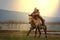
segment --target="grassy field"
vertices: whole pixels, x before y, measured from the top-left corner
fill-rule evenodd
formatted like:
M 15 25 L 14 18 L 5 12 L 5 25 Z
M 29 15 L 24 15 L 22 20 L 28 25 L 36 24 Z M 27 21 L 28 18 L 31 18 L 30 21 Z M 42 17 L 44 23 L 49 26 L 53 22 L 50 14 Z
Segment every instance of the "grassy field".
M 22 36 L 18 35 L 19 36 L 13 35 L 0 35 L 0 40 L 60 40 L 60 36 L 58 35 L 55 36 L 54 34 L 54 36 L 50 35 L 49 37 L 49 34 L 47 38 L 46 39 L 43 35 L 43 37 L 41 36 L 40 38 L 29 35 L 31 36 L 27 36 L 29 37 L 22 35 L 24 36 L 20 35 Z
M 5 32 L 0 32 L 0 40 L 60 40 L 60 35 L 56 34 L 50 34 L 46 35 L 49 37 L 45 38 L 43 33 L 40 38 L 36 37 L 35 39 L 33 31 L 28 37 L 26 36 L 27 32 L 12 32 L 8 31 L 10 32 L 5 31 L 7 32 L 3 31 Z
M 60 37 L 53 37 L 49 38 L 51 37 L 46 38 L 42 38 L 41 36 L 41 38 L 35 37 L 37 38 L 31 37 L 21 37 L 9 36 L 0 36 L 0 40 L 60 40 Z

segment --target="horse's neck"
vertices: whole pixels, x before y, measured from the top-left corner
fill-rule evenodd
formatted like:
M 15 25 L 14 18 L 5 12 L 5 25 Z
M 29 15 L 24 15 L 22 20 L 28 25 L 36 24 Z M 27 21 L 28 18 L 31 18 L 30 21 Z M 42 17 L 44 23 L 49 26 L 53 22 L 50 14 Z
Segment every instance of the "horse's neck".
M 35 25 L 35 22 L 32 20 L 30 24 L 33 25 Z
M 40 23 L 41 24 L 42 23 L 40 19 L 38 17 L 37 19 L 33 19 L 34 23 Z
M 38 19 L 33 19 L 34 23 L 38 22 Z

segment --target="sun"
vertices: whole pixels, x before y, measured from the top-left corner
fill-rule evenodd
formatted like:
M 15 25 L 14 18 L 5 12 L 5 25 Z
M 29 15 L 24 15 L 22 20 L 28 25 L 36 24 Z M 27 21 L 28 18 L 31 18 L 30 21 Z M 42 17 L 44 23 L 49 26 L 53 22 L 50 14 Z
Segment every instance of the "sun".
M 12 8 L 14 10 L 22 12 L 28 12 L 26 13 L 31 14 L 33 11 L 36 6 L 40 11 L 40 14 L 43 16 L 51 17 L 52 16 L 57 14 L 55 14 L 58 9 L 57 10 L 58 6 L 58 0 L 18 0 L 14 1 L 15 2 L 11 5 L 13 5 Z

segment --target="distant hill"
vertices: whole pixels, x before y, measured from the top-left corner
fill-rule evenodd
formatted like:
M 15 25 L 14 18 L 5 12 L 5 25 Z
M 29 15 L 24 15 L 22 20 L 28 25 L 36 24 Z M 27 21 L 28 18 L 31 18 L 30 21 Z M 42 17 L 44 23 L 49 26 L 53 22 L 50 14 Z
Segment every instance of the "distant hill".
M 12 11 L 0 9 L 0 21 L 16 21 L 21 22 L 19 21 L 24 22 L 28 22 L 28 13 L 22 12 Z M 46 21 L 47 22 L 60 22 L 60 17 L 43 17 Z
M 60 17 L 43 17 L 46 21 L 47 22 L 60 22 Z
M 0 21 L 19 21 L 24 22 L 28 22 L 28 14 L 24 12 L 18 12 L 14 11 L 4 10 L 0 9 Z

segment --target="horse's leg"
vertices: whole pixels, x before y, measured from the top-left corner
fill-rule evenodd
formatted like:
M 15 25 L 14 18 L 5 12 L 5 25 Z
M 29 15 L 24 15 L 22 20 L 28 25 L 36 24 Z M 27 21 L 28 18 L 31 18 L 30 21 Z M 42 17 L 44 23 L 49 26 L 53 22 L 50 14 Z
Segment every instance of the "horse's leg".
M 39 26 L 38 28 L 39 36 L 38 37 L 42 36 L 41 35 L 41 32 Z
M 36 37 L 37 31 L 37 27 L 35 30 L 35 36 L 33 37 Z
M 35 27 L 33 27 L 31 27 L 27 34 L 28 37 L 30 33 L 34 28 Z
M 43 29 L 45 33 L 45 37 L 47 38 L 47 29 L 46 24 Z

